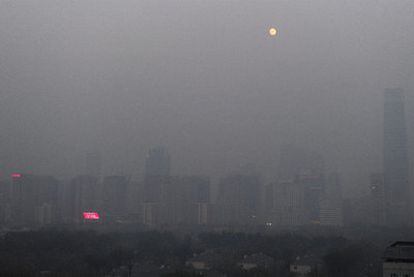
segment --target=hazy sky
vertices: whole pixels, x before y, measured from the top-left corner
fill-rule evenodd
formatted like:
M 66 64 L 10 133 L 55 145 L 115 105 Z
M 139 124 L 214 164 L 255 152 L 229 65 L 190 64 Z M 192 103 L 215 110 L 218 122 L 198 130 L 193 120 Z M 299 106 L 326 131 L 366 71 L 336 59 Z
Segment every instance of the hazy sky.
M 328 170 L 338 170 L 341 174 L 347 191 L 361 191 L 367 186 L 368 174 L 382 168 L 382 95 L 385 88 L 398 86 L 406 90 L 408 129 L 411 134 L 414 126 L 413 98 L 414 82 L 414 1 L 390 0 L 338 1 L 328 0 L 290 1 L 195 1 L 191 0 L 161 1 L 110 1 L 0 0 L 0 170 L 4 175 L 16 170 L 68 177 L 83 171 L 85 153 L 96 149 L 102 152 L 105 174 L 132 174 L 138 178 L 142 173 L 144 157 L 150 147 L 163 144 L 169 148 L 172 157 L 174 173 L 221 176 L 250 162 L 269 180 L 275 177 L 280 143 L 293 142 L 324 155 Z M 279 30 L 279 36 L 272 38 L 267 35 L 268 26 L 276 26 Z

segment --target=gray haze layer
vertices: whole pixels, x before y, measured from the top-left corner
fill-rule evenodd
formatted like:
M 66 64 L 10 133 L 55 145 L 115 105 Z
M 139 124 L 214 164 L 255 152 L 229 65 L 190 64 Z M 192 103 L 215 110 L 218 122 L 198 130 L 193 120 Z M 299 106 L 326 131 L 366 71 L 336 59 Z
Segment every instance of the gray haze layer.
M 0 170 L 4 176 L 15 170 L 68 177 L 82 172 L 86 152 L 98 150 L 102 153 L 105 174 L 127 174 L 141 179 L 145 154 L 151 146 L 165 145 L 171 153 L 174 174 L 201 174 L 216 177 L 226 174 L 246 164 L 252 164 L 268 179 L 274 179 L 281 145 L 289 141 L 323 154 L 328 170 L 336 170 L 341 173 L 346 193 L 364 191 L 370 172 L 382 170 L 382 136 L 383 90 L 388 87 L 403 87 L 406 92 L 406 108 L 409 134 L 413 131 L 414 5 L 413 0 L 320 1 L 153 1 L 22 1 L 0 0 Z M 266 33 L 270 25 L 279 28 L 279 36 L 271 38 Z

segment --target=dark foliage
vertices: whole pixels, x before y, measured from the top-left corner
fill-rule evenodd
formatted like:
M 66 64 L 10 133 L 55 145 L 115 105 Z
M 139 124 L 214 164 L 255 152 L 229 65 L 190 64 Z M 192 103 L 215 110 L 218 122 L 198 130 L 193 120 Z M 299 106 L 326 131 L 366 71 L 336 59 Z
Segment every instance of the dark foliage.
M 179 237 L 167 232 L 113 233 L 100 233 L 89 231 L 70 231 L 42 230 L 44 231 L 10 232 L 0 238 L 0 276 L 39 276 L 41 272 L 46 276 L 99 276 L 110 275 L 122 269 L 125 275 L 130 277 L 137 265 L 150 264 L 154 268 L 169 269 L 159 274 L 163 276 L 208 276 L 201 272 L 196 272 L 185 266 L 185 262 L 195 254 L 207 251 L 212 251 L 216 254 L 212 266 L 212 270 L 231 276 L 288 276 L 288 264 L 299 257 L 310 256 L 320 259 L 321 269 L 317 276 L 377 276 L 382 248 L 373 243 L 358 241 L 351 241 L 338 237 L 317 237 L 305 236 L 291 233 L 272 235 L 237 233 L 204 233 L 197 236 L 184 236 Z M 243 257 L 255 253 L 262 253 L 274 259 L 276 266 L 269 268 L 258 268 L 248 271 L 242 270 L 238 264 Z

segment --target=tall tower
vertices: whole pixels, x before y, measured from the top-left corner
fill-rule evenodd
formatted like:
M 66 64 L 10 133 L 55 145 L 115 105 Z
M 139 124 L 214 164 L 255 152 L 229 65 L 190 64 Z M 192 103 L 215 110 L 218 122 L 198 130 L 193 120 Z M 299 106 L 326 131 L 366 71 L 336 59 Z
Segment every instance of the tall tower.
M 404 109 L 404 97 L 402 89 L 386 89 L 384 96 L 384 134 L 383 151 L 384 181 L 386 208 L 386 220 L 388 225 L 404 225 L 410 223 L 411 219 L 410 204 L 410 199 L 408 157 L 407 139 L 405 118 Z

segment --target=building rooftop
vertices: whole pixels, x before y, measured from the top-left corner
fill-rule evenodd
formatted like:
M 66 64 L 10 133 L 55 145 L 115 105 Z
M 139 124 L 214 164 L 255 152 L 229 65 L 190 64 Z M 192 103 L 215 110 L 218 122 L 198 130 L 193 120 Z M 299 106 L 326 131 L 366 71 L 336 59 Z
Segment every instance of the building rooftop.
M 391 262 L 410 262 L 414 263 L 414 241 L 397 241 L 392 244 L 388 247 L 386 249 L 383 256 L 384 261 Z

